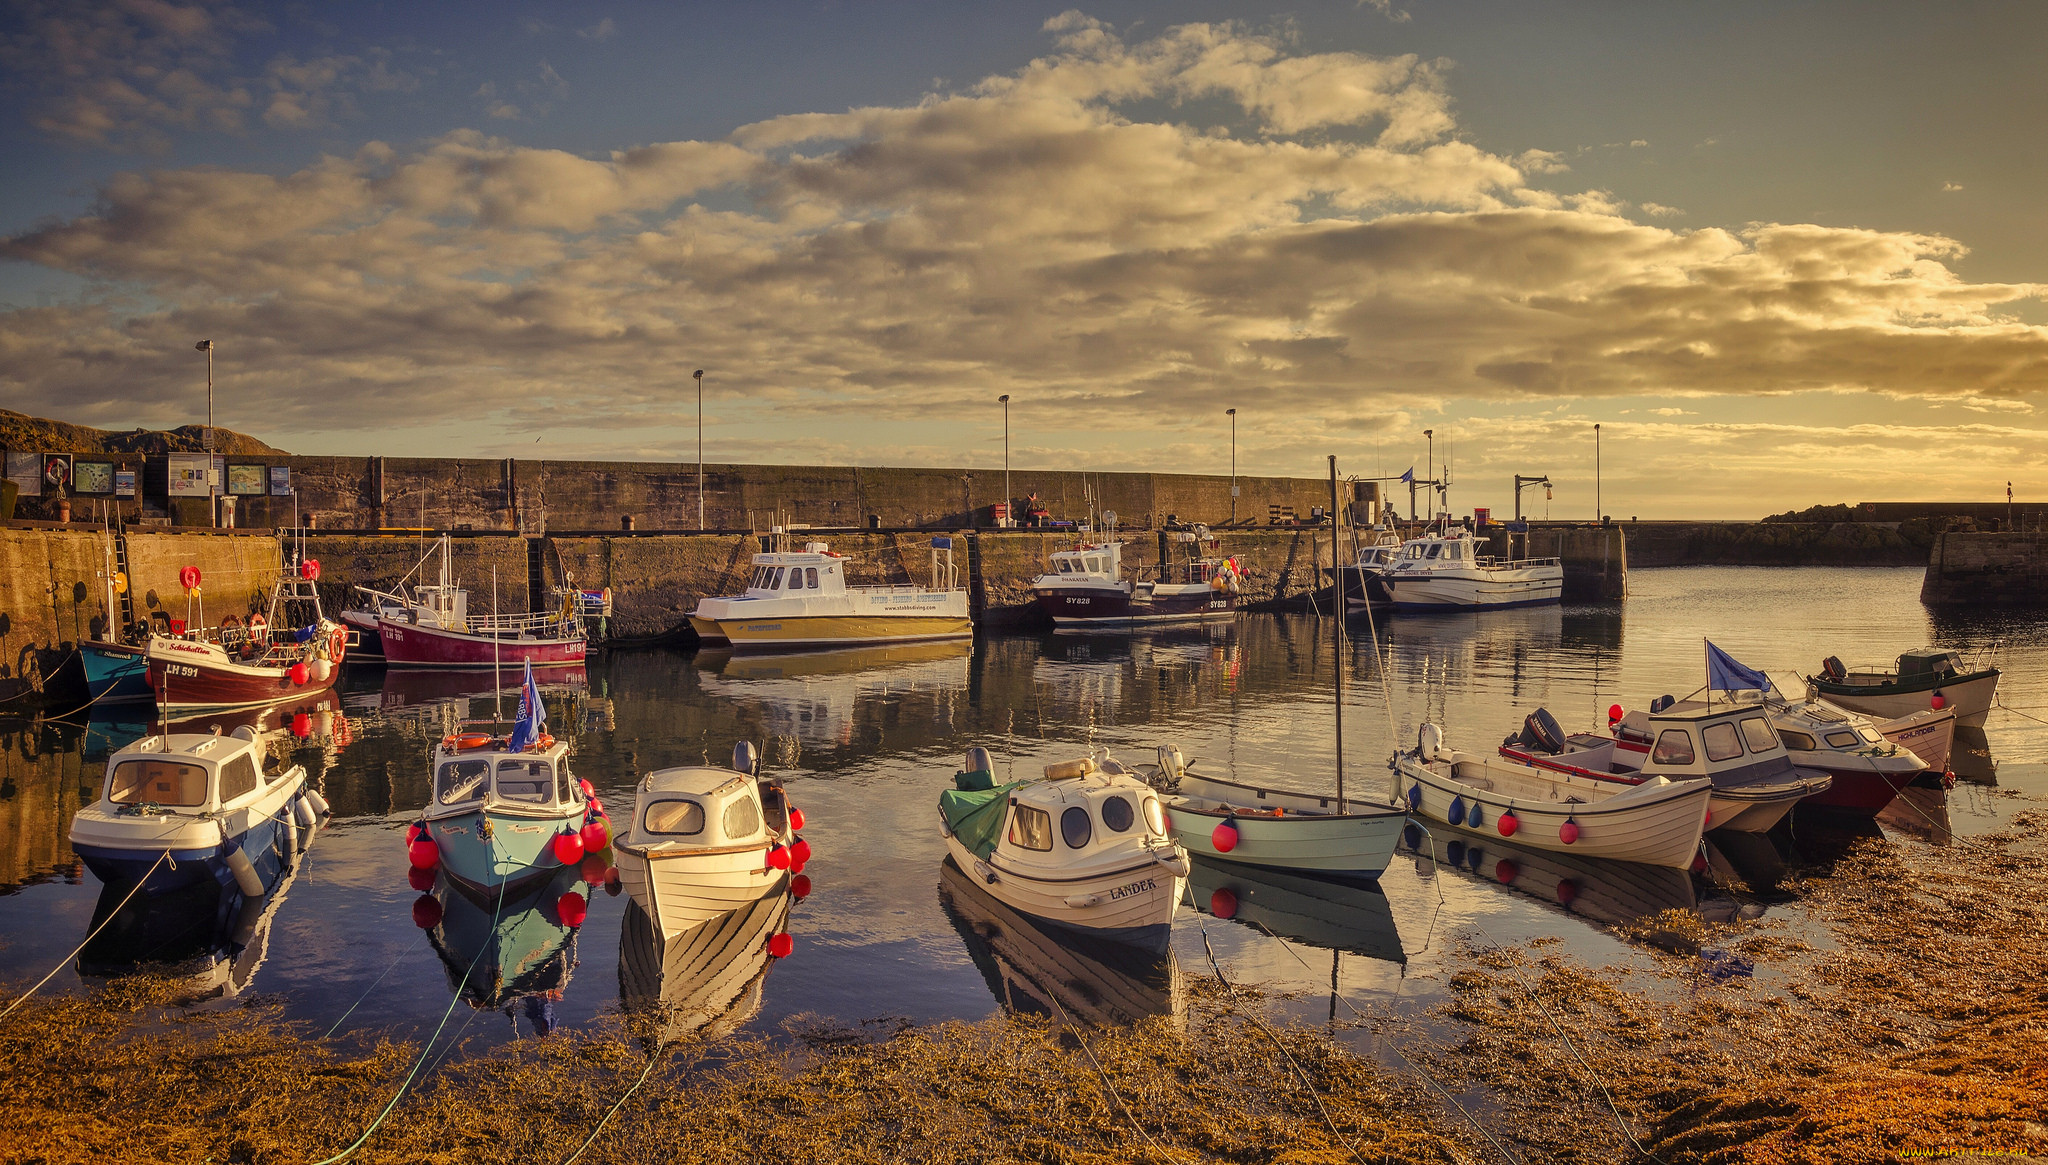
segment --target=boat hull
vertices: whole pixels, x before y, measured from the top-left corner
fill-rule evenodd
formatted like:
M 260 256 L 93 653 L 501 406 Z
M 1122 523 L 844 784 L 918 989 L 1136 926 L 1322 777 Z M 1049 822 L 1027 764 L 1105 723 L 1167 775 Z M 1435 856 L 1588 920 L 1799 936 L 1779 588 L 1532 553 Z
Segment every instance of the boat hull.
M 486 669 L 495 667 L 518 668 L 531 661 L 536 667 L 582 663 L 588 653 L 585 637 L 536 639 L 522 638 L 495 638 L 415 624 L 405 624 L 380 619 L 379 623 L 385 659 L 389 666 Z
M 734 651 L 783 650 L 972 638 L 972 620 L 964 614 L 918 615 L 834 614 L 718 620 L 716 624 Z
M 1149 596 L 1115 586 L 1093 587 L 1041 587 L 1034 590 L 1036 604 L 1060 627 L 1104 626 L 1234 619 L 1237 595 L 1209 588 L 1191 589 L 1185 593 L 1152 592 Z
M 580 803 L 559 816 L 526 816 L 484 809 L 428 820 L 427 827 L 438 848 L 441 869 L 452 884 L 487 906 L 502 897 L 509 900 L 532 889 L 565 870 L 551 849 L 556 834 L 581 826 L 585 807 Z
M 703 645 L 725 645 L 729 643 L 726 633 L 716 620 L 692 614 L 687 617 L 690 625 Z
M 1868 768 L 1851 768 L 1826 763 L 1826 754 L 1821 752 L 1794 753 L 1794 761 L 1800 768 L 1826 773 L 1830 779 L 1829 786 L 1821 792 L 1809 795 L 1797 803 L 1800 809 L 1814 808 L 1874 815 L 1890 803 L 1900 790 L 1913 782 L 1926 769 L 1895 767 L 1887 771 Z
M 1954 709 L 1958 728 L 1982 728 L 1994 701 L 1999 674 L 1996 668 L 1941 682 L 1931 677 L 1915 677 L 1904 684 L 1888 684 L 1871 686 L 1838 684 L 1816 677 L 1810 681 L 1821 697 L 1843 708 L 1878 718 L 1902 718 L 1930 708 L 1933 695 L 1937 690 L 1942 694 L 1945 708 Z
M 1384 568 L 1347 565 L 1335 569 L 1325 568 L 1325 576 L 1334 575 L 1343 596 L 1346 607 L 1352 609 L 1377 608 L 1391 606 L 1394 598 L 1383 580 Z
M 713 919 L 743 908 L 778 890 L 789 875 L 767 865 L 768 841 L 755 846 L 721 847 L 717 853 L 689 847 L 635 847 L 622 843 L 615 845 L 615 864 L 626 892 L 654 923 L 659 937 L 670 941 Z
M 1188 776 L 1182 779 L 1181 794 L 1167 802 L 1168 833 L 1192 856 L 1280 870 L 1290 870 L 1330 877 L 1377 879 L 1391 861 L 1408 814 L 1406 809 L 1358 804 L 1352 812 L 1338 813 L 1334 798 L 1205 781 Z M 1216 846 L 1214 832 L 1225 820 L 1232 823 L 1239 837 L 1227 853 Z
M 349 654 L 351 658 L 364 662 L 381 662 L 386 658 L 378 617 L 372 613 L 354 610 L 341 612 L 337 620 L 357 634 L 357 643 L 351 647 Z
M 88 807 L 74 817 L 69 839 L 71 848 L 91 872 L 105 884 L 131 887 L 140 882 L 143 895 L 155 896 L 211 880 L 225 888 L 238 885 L 228 858 L 237 850 L 247 857 L 266 893 L 312 838 L 284 825 L 305 785 L 304 769 L 293 768 L 285 779 L 274 782 L 248 807 L 212 820 L 174 814 L 155 816 L 106 815 Z
M 1149 951 L 1164 952 L 1170 942 L 1172 918 L 1186 883 L 1186 876 L 1156 859 L 1143 859 L 1106 871 L 1069 879 L 1053 880 L 995 866 L 975 855 L 950 832 L 944 839 L 955 864 L 1000 902 L 1034 920 Z
M 168 713 L 251 708 L 312 695 L 331 688 L 340 672 L 340 661 L 330 663 L 326 679 L 309 678 L 305 684 L 294 684 L 288 667 L 247 665 L 229 660 L 219 651 L 202 644 L 159 640 L 149 648 L 148 680 L 159 708 Z
M 79 648 L 86 679 L 88 694 L 94 704 L 108 704 L 151 701 L 155 698 L 148 676 L 148 657 L 146 649 L 122 644 L 87 642 Z
M 1498 830 L 1499 815 L 1511 806 L 1520 824 L 1511 839 L 1517 844 L 1535 849 L 1684 869 L 1689 868 L 1698 851 L 1705 825 L 1712 788 L 1706 780 L 1675 782 L 1655 795 L 1620 806 L 1605 799 L 1585 803 L 1510 801 L 1481 787 L 1437 772 L 1411 755 L 1403 755 L 1397 763 L 1399 778 L 1413 809 L 1434 820 L 1461 825 L 1468 821 L 1472 806 L 1481 810 L 1481 829 Z M 1569 821 L 1579 827 L 1576 841 L 1564 842 L 1562 827 Z M 1597 778 L 1572 778 L 1590 783 Z
M 1553 604 L 1561 601 L 1563 578 L 1561 567 L 1493 570 L 1475 569 L 1468 571 L 1390 572 L 1382 577 L 1395 610 L 1412 612 L 1476 610 Z
M 1953 707 L 1937 710 L 1929 709 L 1914 715 L 1876 723 L 1874 727 L 1890 742 L 1911 751 L 1937 773 L 1949 771 L 1957 722 Z

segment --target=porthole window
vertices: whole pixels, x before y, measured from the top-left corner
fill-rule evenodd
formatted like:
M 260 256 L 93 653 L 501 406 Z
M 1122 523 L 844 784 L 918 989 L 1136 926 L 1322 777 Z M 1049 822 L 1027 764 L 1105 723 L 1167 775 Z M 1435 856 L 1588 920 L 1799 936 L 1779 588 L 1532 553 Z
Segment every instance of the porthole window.
M 1077 849 L 1084 848 L 1090 841 L 1092 834 L 1092 820 L 1086 808 L 1081 806 L 1072 806 L 1063 812 L 1061 818 L 1061 830 L 1063 839 L 1069 848 Z
M 1129 801 L 1121 796 L 1113 795 L 1102 801 L 1101 814 L 1103 822 L 1110 830 L 1120 833 L 1129 830 L 1135 819 L 1135 813 Z
M 1148 828 L 1152 834 L 1164 836 L 1167 831 L 1165 816 L 1160 799 L 1148 795 L 1143 802 L 1143 810 Z

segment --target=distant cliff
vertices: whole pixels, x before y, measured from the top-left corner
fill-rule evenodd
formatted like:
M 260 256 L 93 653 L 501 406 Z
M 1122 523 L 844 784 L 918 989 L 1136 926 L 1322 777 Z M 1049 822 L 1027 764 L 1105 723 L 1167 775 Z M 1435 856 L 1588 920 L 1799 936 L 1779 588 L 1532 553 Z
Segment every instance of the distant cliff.
M 119 432 L 102 430 L 0 409 L 0 449 L 61 453 L 120 453 L 145 455 L 172 452 L 204 452 L 204 425 L 187 425 L 171 430 L 137 429 Z M 215 427 L 215 451 L 226 454 L 284 456 L 289 454 L 257 439 L 225 428 Z

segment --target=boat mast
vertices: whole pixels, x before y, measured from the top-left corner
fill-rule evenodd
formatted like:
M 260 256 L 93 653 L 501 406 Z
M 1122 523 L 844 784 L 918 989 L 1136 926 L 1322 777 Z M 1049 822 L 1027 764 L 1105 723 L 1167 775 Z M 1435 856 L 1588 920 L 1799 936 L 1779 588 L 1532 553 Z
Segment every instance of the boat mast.
M 1344 614 L 1340 595 L 1333 600 L 1333 621 L 1335 630 L 1333 662 L 1337 802 L 1339 815 L 1347 812 L 1344 790 L 1342 732 Z M 1336 456 L 1329 455 L 1331 510 L 1331 551 L 1333 576 L 1337 569 L 1339 540 L 1339 522 Z

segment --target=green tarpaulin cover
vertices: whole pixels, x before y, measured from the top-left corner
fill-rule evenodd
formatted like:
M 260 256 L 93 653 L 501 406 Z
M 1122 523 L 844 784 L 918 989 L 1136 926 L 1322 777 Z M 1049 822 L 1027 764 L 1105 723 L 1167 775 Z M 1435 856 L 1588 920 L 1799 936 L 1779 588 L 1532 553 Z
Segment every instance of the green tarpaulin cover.
M 985 787 L 977 789 L 959 788 L 943 791 L 939 799 L 939 806 L 947 827 L 971 852 L 985 860 L 992 852 L 998 839 L 1004 816 L 1003 810 L 1010 792 L 1025 782 L 1017 782 L 996 787 Z M 956 785 L 973 785 L 982 782 L 956 779 Z

